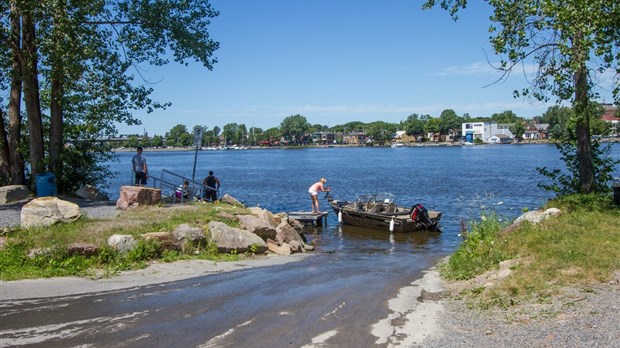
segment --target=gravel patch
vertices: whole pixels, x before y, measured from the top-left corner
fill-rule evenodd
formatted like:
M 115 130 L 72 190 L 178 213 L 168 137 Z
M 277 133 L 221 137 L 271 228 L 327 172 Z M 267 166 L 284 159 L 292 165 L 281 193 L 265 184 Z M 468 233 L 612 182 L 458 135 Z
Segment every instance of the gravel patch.
M 422 342 L 410 347 L 475 347 L 480 348 L 493 347 L 618 347 L 620 340 L 620 331 L 617 327 L 620 323 L 620 272 L 616 272 L 616 278 L 608 283 L 600 284 L 587 288 L 566 288 L 548 304 L 522 304 L 504 310 L 498 309 L 483 311 L 469 309 L 463 300 L 452 298 L 442 300 L 444 308 L 437 319 L 436 324 L 442 329 Z

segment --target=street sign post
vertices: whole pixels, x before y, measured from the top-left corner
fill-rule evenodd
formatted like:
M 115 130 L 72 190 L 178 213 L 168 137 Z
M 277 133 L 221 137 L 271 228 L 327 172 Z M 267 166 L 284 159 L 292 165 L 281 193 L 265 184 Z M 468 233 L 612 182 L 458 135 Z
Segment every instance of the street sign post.
M 199 147 L 202 145 L 203 129 L 202 127 L 196 127 L 194 130 L 194 146 Z
M 195 127 L 194 130 L 194 137 L 195 155 L 193 168 L 192 181 L 193 183 L 195 180 L 195 174 L 197 158 L 198 149 L 202 144 L 203 128 L 201 127 Z

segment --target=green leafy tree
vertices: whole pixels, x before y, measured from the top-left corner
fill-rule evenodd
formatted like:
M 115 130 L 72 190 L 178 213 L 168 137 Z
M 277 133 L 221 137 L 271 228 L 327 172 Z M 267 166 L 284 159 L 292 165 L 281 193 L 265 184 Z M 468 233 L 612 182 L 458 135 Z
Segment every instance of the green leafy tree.
M 135 147 L 139 146 L 139 142 L 137 136 L 134 135 L 129 137 L 128 138 L 127 142 L 129 147 L 133 148 L 137 148 Z
M 155 147 L 162 147 L 164 144 L 164 139 L 163 137 L 159 135 L 155 135 L 152 140 L 151 144 Z
M 512 111 L 510 110 L 499 113 L 495 113 L 491 116 L 491 120 L 499 124 L 509 124 L 516 123 L 524 119 L 519 117 Z
M 183 144 L 187 142 L 186 138 L 191 137 L 188 132 L 186 126 L 181 124 L 176 124 L 170 131 L 165 134 L 165 141 L 167 146 L 188 146 Z
M 387 144 L 391 142 L 395 133 L 397 129 L 397 125 L 393 123 L 389 123 L 381 121 L 376 121 L 367 125 L 366 134 L 374 143 L 379 145 L 383 145 Z
M 240 135 L 239 126 L 237 123 L 230 123 L 223 126 L 222 135 L 224 136 L 226 143 L 226 145 L 233 144 L 240 144 L 240 140 L 239 133 Z
M 205 126 L 201 126 L 203 130 L 201 142 L 202 145 L 208 145 L 209 143 L 209 137 L 207 132 L 208 132 L 209 127 Z
M 594 116 L 590 122 L 591 134 L 596 135 L 609 135 L 611 131 L 611 124 L 601 119 L 602 116 L 605 112 L 603 105 L 598 104 L 594 113 Z
M 363 130 L 364 129 L 366 125 L 362 122 L 358 121 L 354 121 L 341 125 L 337 125 L 333 127 L 332 126 L 333 131 L 338 132 L 349 133 Z
M 248 133 L 247 128 L 245 124 L 240 124 L 238 128 L 238 137 L 240 140 L 240 144 L 242 145 L 246 145 L 247 141 Z
M 263 133 L 264 133 L 262 129 L 257 127 L 251 127 L 249 131 L 248 138 L 248 143 L 251 145 L 257 145 L 258 142 L 262 142 L 264 140 Z
M 550 0 L 486 0 L 494 9 L 494 13 L 491 17 L 490 39 L 496 53 L 503 58 L 498 68 L 505 73 L 502 78 L 507 78 L 515 68 L 531 62 L 539 67 L 537 73 L 531 80 L 531 84 L 520 91 L 515 91 L 515 96 L 531 96 L 540 100 L 548 100 L 550 95 L 555 96 L 558 101 L 571 101 L 574 110 L 575 152 L 566 152 L 567 155 L 574 154 L 577 165 L 574 173 L 579 184 L 578 192 L 585 193 L 595 192 L 603 187 L 596 183 L 595 173 L 599 170 L 594 166 L 602 161 L 594 156 L 601 154 L 593 151 L 590 133 L 590 124 L 594 109 L 592 101 L 596 96 L 593 90 L 597 73 L 611 69 L 620 74 L 620 55 L 617 48 L 620 44 L 620 3 L 616 1 L 598 0 L 576 0 L 572 1 Z M 458 10 L 466 8 L 467 0 L 426 0 L 424 7 L 429 8 L 439 3 L 442 8 L 449 10 L 456 20 Z M 616 84 L 613 89 L 614 100 L 619 103 L 620 95 L 620 85 Z M 565 161 L 567 166 L 572 165 L 573 160 L 567 157 Z M 573 142 L 567 142 L 568 147 Z
M 288 116 L 281 122 L 280 129 L 285 138 L 290 141 L 294 143 L 299 143 L 303 136 L 306 134 L 310 127 L 310 125 L 307 121 L 306 117 L 298 114 L 296 115 Z
M 440 122 L 440 134 L 449 134 L 449 132 L 461 129 L 462 119 L 458 116 L 454 110 L 450 109 L 445 109 L 447 110 L 443 110 L 439 118 Z
M 417 114 L 410 114 L 407 118 L 403 123 L 403 127 L 407 135 L 412 136 L 423 135 L 424 131 L 424 126 L 426 122 L 423 118 L 424 117 Z
M 437 118 L 429 118 L 426 122 L 424 126 L 424 131 L 427 133 L 439 133 L 441 129 L 441 120 Z
M 145 110 L 149 112 L 169 104 L 150 100 L 151 89 L 140 85 L 135 78 L 135 68 L 143 64 L 160 66 L 169 63 L 169 57 L 184 65 L 189 60 L 199 61 L 206 69 L 211 69 L 216 60 L 210 58 L 219 45 L 210 39 L 207 28 L 212 18 L 218 15 L 206 0 L 189 1 L 140 1 L 124 0 L 100 1 L 76 0 L 71 2 L 52 0 L 11 0 L 0 3 L 0 75 L 11 77 L 0 81 L 0 89 L 10 91 L 8 138 L 7 142 L 0 142 L 1 150 L 17 156 L 10 156 L 10 181 L 23 181 L 24 172 L 29 169 L 31 177 L 45 170 L 50 170 L 56 173 L 59 190 L 66 190 L 71 185 L 93 183 L 93 178 L 105 176 L 103 172 L 98 175 L 64 175 L 63 171 L 78 171 L 81 154 L 93 151 L 106 151 L 91 139 L 116 135 L 115 123 L 140 124 L 132 115 L 132 110 Z M 79 143 L 83 146 L 91 144 L 93 148 L 77 153 L 69 151 L 66 143 Z M 24 142 L 28 143 L 29 162 L 26 166 L 19 150 Z M 22 119 L 20 100 L 23 94 L 26 118 Z M 83 165 L 101 170 L 84 156 Z M 19 131 L 25 123 L 28 127 L 26 132 Z M 65 178 L 80 178 L 77 182 Z
M 549 108 L 547 110 L 541 117 L 542 123 L 546 123 L 549 124 L 549 135 L 551 139 L 562 141 L 570 138 L 569 134 L 570 130 L 569 127 L 570 121 L 573 117 L 573 112 L 571 108 L 558 106 L 557 105 Z
M 518 141 L 522 140 L 526 130 L 524 123 L 524 121 L 518 121 L 511 126 L 510 125 L 510 130 Z
M 264 133 L 264 141 L 268 141 L 271 144 L 275 142 L 279 142 L 283 135 L 281 129 L 274 127 L 267 129 Z
M 180 135 L 177 142 L 177 146 L 184 147 L 188 147 L 193 146 L 194 139 L 193 138 L 193 134 L 187 133 L 188 132 L 180 134 Z

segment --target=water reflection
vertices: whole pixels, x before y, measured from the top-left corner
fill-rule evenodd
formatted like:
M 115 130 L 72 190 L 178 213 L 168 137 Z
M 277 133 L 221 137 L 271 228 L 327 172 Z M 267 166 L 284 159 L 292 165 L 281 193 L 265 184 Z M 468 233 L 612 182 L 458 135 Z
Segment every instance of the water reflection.
M 388 231 L 383 231 L 335 223 L 336 226 L 327 226 L 321 227 L 313 226 L 309 226 L 304 229 L 304 233 L 309 241 L 315 245 L 320 250 L 326 252 L 340 252 L 368 254 L 395 254 L 436 248 L 441 243 L 441 232 L 434 232 L 420 231 L 409 233 L 391 233 Z

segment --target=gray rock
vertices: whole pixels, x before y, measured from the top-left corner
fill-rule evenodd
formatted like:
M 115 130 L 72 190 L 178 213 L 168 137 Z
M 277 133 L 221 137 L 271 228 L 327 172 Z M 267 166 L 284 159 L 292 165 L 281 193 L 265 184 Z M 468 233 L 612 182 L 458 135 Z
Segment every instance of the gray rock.
M 283 220 L 286 220 L 289 224 L 289 225 L 293 227 L 298 233 L 302 233 L 302 232 L 304 228 L 304 224 L 297 220 L 288 218 Z
M 264 241 L 268 238 L 275 239 L 276 233 L 276 228 L 272 227 L 262 219 L 257 217 L 253 215 L 238 215 L 237 218 L 239 220 L 241 228 L 242 228 L 261 237 Z
M 275 228 L 278 226 L 278 222 L 276 222 L 276 220 L 274 216 L 271 212 L 267 210 L 263 210 L 263 211 L 258 217 L 268 225 L 273 228 Z
M 514 221 L 514 224 L 517 225 L 524 221 L 527 221 L 531 223 L 536 224 L 542 222 L 550 217 L 555 216 L 561 213 L 560 209 L 554 208 L 550 208 L 544 211 L 538 210 L 528 212 L 523 214 Z
M 200 228 L 196 227 L 192 227 L 188 224 L 180 224 L 173 232 L 174 237 L 179 241 L 195 243 L 205 240 L 205 235 L 204 231 Z
M 247 209 L 251 212 L 250 213 L 258 217 L 259 216 L 261 215 L 264 209 L 263 209 L 259 207 L 250 207 Z
M 279 255 L 290 255 L 292 252 L 292 248 L 290 244 L 284 243 L 281 245 L 270 239 L 267 239 L 267 245 L 269 250 Z
M 292 242 L 292 241 L 300 243 L 303 245 L 304 242 L 302 238 L 295 228 L 293 228 L 287 221 L 283 221 L 276 227 L 276 240 L 279 244 L 288 243 Z
M 6 204 L 15 202 L 20 201 L 27 198 L 29 194 L 26 186 L 22 185 L 11 185 L 7 186 L 0 187 L 0 204 Z
M 231 227 L 221 222 L 211 221 L 208 226 L 211 239 L 216 245 L 219 252 L 228 253 L 232 251 L 238 253 L 242 253 L 253 250 L 257 253 L 264 253 L 267 249 L 266 243 L 259 237 L 257 235 L 242 229 Z
M 245 205 L 233 197 L 228 194 L 226 194 L 219 200 L 222 202 L 232 205 L 238 205 L 242 206 Z
M 109 196 L 101 191 L 95 187 L 87 184 L 83 186 L 75 192 L 75 195 L 81 198 L 82 198 L 94 201 L 107 201 L 109 200 Z
M 109 246 L 118 251 L 125 254 L 131 250 L 136 246 L 137 242 L 134 237 L 130 235 L 126 235 L 114 234 L 108 238 L 107 243 Z
M 79 206 L 74 203 L 62 200 L 56 197 L 43 197 L 34 199 L 22 207 L 21 212 L 21 228 L 28 228 L 36 226 L 49 226 L 58 223 L 67 223 L 75 221 L 82 216 L 82 212 Z

